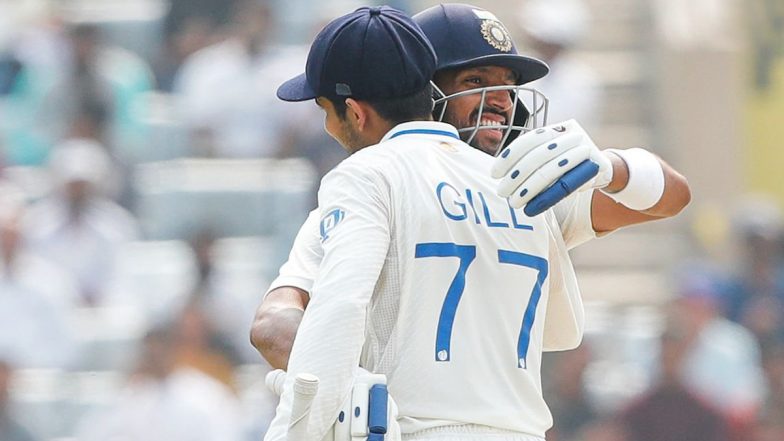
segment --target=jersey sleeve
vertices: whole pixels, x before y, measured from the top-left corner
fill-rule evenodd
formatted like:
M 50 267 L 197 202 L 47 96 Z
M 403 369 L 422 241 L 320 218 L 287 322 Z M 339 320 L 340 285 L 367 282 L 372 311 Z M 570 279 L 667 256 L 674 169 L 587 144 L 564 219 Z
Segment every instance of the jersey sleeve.
M 301 227 L 294 241 L 288 260 L 281 266 L 278 276 L 269 287 L 266 294 L 275 289 L 286 286 L 296 287 L 310 293 L 320 265 L 323 255 L 319 234 L 320 211 L 317 209 L 312 211 Z
M 591 214 L 591 207 L 594 191 L 581 191 L 573 194 L 561 201 L 552 208 L 561 230 L 567 249 L 571 249 L 588 241 L 597 237 L 592 225 Z
M 390 246 L 390 214 L 389 188 L 381 176 L 358 161 L 346 161 L 325 177 L 319 195 L 320 218 L 319 233 L 324 254 L 312 291 L 312 297 L 299 328 L 288 365 L 288 374 L 290 379 L 301 373 L 313 374 L 320 380 L 318 393 L 311 405 L 307 439 L 321 440 L 334 423 L 344 400 L 348 397 L 358 367 L 365 336 L 367 309 Z M 265 440 L 285 440 L 293 394 L 292 387 L 284 387 L 280 405 Z
M 549 258 L 550 262 L 550 287 L 544 325 L 543 348 L 544 352 L 569 350 L 577 347 L 582 340 L 584 332 L 584 307 L 575 272 L 564 238 L 560 230 L 561 226 L 556 217 L 548 215 L 548 223 L 552 234 L 553 244 Z
M 574 268 L 567 251 L 596 237 L 591 218 L 591 207 L 594 191 L 577 192 L 555 205 L 552 210 L 551 227 L 556 247 L 550 257 L 551 263 L 551 282 L 544 328 L 543 348 L 544 352 L 569 350 L 578 346 L 582 340 L 584 331 L 584 308 Z

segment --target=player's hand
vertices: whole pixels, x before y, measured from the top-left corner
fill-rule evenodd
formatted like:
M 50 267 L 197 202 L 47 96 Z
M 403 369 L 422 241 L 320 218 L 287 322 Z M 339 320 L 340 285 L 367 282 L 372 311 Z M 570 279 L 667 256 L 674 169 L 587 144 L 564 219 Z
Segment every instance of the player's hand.
M 360 367 L 358 373 L 355 378 L 352 392 L 343 404 L 337 420 L 327 436 L 323 441 L 351 441 L 353 436 L 360 436 L 371 441 L 380 439 L 380 429 L 379 416 L 385 415 L 385 433 L 383 439 L 387 441 L 400 440 L 400 430 L 397 422 L 398 410 L 396 403 L 386 391 L 386 376 L 379 374 L 374 374 Z M 287 374 L 284 370 L 276 369 L 267 374 L 265 383 L 269 389 L 279 397 L 282 393 Z M 386 403 L 374 401 L 373 397 L 382 397 L 386 397 Z M 378 385 L 384 385 L 384 390 L 371 390 Z
M 501 179 L 497 189 L 498 196 L 507 197 L 511 206 L 515 208 L 526 206 L 525 213 L 530 216 L 538 215 L 575 191 L 596 188 L 603 188 L 612 181 L 612 163 L 605 153 L 598 149 L 584 129 L 574 119 L 565 122 L 551 125 L 522 135 L 505 148 L 494 162 L 491 173 L 494 178 Z
M 279 369 L 275 369 L 269 372 L 268 372 L 265 378 L 265 384 L 267 388 L 277 396 L 280 397 L 282 394 L 285 382 L 287 375 L 286 371 Z
M 371 441 L 377 441 L 384 440 L 389 441 L 400 440 L 400 430 L 397 422 L 398 408 L 391 395 L 386 391 L 386 377 L 381 374 L 374 374 L 362 368 L 359 368 L 351 394 L 344 403 L 334 427 L 334 441 L 351 441 L 357 437 Z

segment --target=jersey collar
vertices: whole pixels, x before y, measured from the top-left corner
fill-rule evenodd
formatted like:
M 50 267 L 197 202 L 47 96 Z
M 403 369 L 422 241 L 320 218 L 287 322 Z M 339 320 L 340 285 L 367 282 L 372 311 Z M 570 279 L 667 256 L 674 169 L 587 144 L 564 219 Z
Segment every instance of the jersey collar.
M 382 138 L 381 142 L 398 137 L 414 135 L 431 137 L 431 136 L 440 138 L 444 137 L 460 139 L 456 128 L 446 123 L 431 121 L 412 121 L 399 124 L 392 129 Z

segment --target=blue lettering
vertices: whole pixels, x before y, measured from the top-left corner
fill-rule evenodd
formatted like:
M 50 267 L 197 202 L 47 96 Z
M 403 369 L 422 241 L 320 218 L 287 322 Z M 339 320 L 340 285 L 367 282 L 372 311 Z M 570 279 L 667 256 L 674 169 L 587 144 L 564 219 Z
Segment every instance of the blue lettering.
M 507 205 L 508 205 L 511 217 L 512 224 L 515 229 L 518 229 L 533 230 L 533 226 L 529 225 L 521 224 L 518 223 L 516 215 L 514 208 L 509 205 L 507 200 Z
M 445 215 L 450 219 L 458 221 L 467 219 L 467 211 L 465 203 L 459 202 L 459 194 L 456 189 L 449 184 L 445 182 L 441 182 L 436 189 L 437 196 L 442 209 Z M 453 214 L 448 211 L 444 204 L 444 201 L 442 197 L 442 192 L 445 186 L 454 191 L 455 195 L 456 195 L 455 199 L 451 201 L 454 206 L 460 207 L 462 212 L 459 214 Z
M 466 188 L 464 195 L 448 182 L 442 181 L 436 187 L 436 194 L 440 205 L 445 216 L 451 220 L 473 222 L 477 225 L 483 225 L 481 218 L 484 218 L 484 223 L 487 227 L 496 228 L 511 228 L 519 230 L 534 230 L 533 225 L 520 223 L 521 216 L 507 203 L 510 223 L 494 220 L 488 201 L 482 192 Z M 481 204 L 482 217 L 480 216 L 477 204 Z M 490 199 L 491 204 L 495 201 L 501 202 L 501 199 Z M 473 215 L 469 214 L 468 204 Z
M 482 203 L 483 207 L 485 220 L 488 227 L 496 227 L 509 228 L 509 225 L 507 223 L 499 222 L 493 222 L 490 216 L 490 212 L 488 206 L 484 197 L 481 192 L 477 192 L 478 195 Z
M 466 189 L 466 198 L 474 214 L 475 222 L 477 224 L 481 224 L 478 214 L 474 205 L 473 198 L 473 194 L 470 189 Z

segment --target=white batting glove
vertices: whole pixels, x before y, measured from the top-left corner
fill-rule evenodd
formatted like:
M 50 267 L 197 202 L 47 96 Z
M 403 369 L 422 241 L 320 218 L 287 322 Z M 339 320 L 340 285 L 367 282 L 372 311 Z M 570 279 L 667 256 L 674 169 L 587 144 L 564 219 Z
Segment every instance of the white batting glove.
M 399 426 L 397 422 L 398 410 L 397 405 L 386 390 L 386 377 L 381 374 L 374 374 L 360 367 L 353 386 L 351 395 L 342 406 L 340 414 L 334 426 L 334 441 L 382 441 L 399 441 L 401 436 Z M 371 401 L 373 396 L 386 400 L 386 404 Z M 383 391 L 378 389 L 375 394 L 370 390 L 377 385 L 383 386 Z M 380 416 L 383 421 L 383 431 L 378 421 Z
M 269 372 L 268 372 L 265 378 L 265 384 L 267 388 L 277 396 L 280 397 L 283 392 L 284 385 L 287 375 L 286 371 L 279 369 L 275 369 Z
M 323 441 L 340 441 L 367 440 L 371 441 L 383 439 L 385 441 L 399 441 L 401 437 L 399 425 L 397 422 L 398 408 L 390 394 L 378 394 L 378 390 L 374 396 L 385 396 L 386 402 L 386 434 L 380 434 L 376 418 L 369 418 L 370 413 L 374 413 L 372 407 L 378 406 L 378 403 L 370 403 L 371 390 L 373 386 L 378 385 L 386 386 L 386 377 L 381 374 L 374 374 L 362 368 L 359 368 L 351 393 L 341 407 L 340 413 L 335 423 Z M 265 381 L 268 388 L 278 396 L 282 393 L 287 373 L 279 368 L 268 373 Z M 376 412 L 375 417 L 379 416 Z
M 511 206 L 515 208 L 520 208 L 550 187 L 575 167 L 588 160 L 598 165 L 598 174 L 580 186 L 577 191 L 596 188 L 603 188 L 611 182 L 613 173 L 612 164 L 606 153 L 599 150 L 584 129 L 574 119 L 564 122 L 547 126 L 524 134 L 515 139 L 495 160 L 491 173 L 493 178 L 500 179 L 497 189 L 497 194 L 502 197 L 507 197 Z

